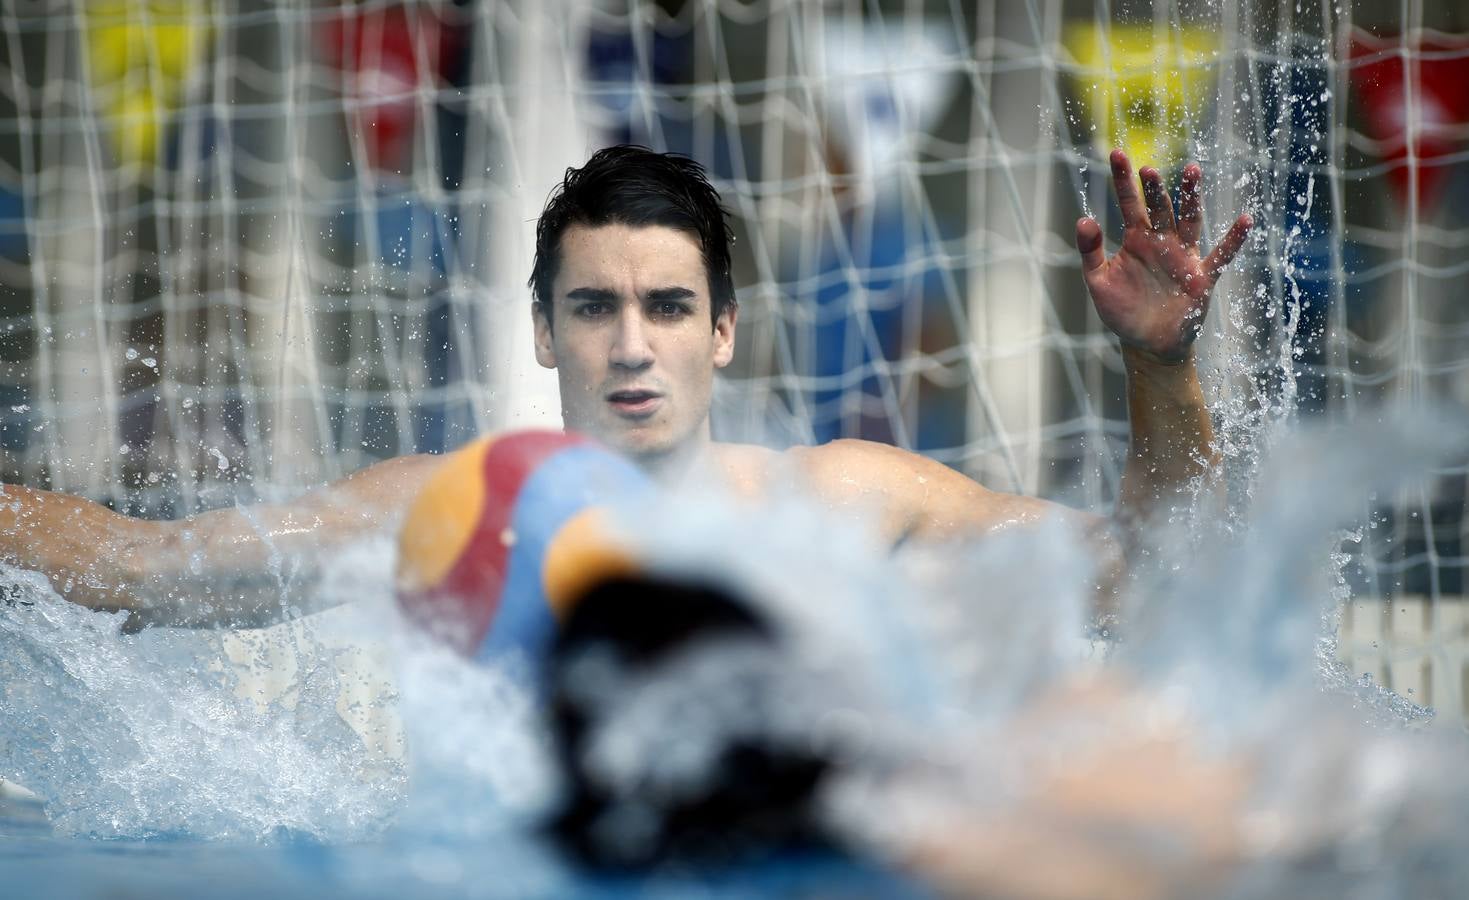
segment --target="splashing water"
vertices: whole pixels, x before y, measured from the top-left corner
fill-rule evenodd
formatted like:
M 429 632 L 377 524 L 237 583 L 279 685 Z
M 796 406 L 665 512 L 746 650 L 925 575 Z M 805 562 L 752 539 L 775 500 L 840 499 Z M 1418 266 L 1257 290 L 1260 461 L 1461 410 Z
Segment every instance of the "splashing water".
M 938 819 L 961 798 L 967 810 L 1005 815 L 1031 770 L 1013 723 L 1029 708 L 1072 677 L 1098 671 L 1116 672 L 1142 689 L 1142 710 L 1187 722 L 1208 753 L 1250 759 L 1252 788 L 1242 812 L 1250 860 L 1291 861 L 1290 878 L 1338 878 L 1299 863 L 1331 848 L 1389 848 L 1400 856 L 1374 864 L 1374 877 L 1400 888 L 1438 837 L 1467 834 L 1450 800 L 1467 796 L 1452 759 L 1465 748 L 1445 735 L 1404 732 L 1425 713 L 1393 695 L 1358 688 L 1337 666 L 1324 666 L 1323 612 L 1341 600 L 1339 529 L 1366 490 L 1384 490 L 1465 446 L 1465 436 L 1439 421 L 1437 430 L 1399 423 L 1285 438 L 1255 485 L 1246 528 L 1224 517 L 1216 531 L 1175 527 L 1160 563 L 1143 576 L 1125 638 L 1108 656 L 1085 638 L 1091 565 L 1076 537 L 1055 526 L 1003 533 L 974 548 L 912 549 L 890 558 L 864 533 L 791 496 L 757 517 L 732 502 L 711 501 L 697 509 L 668 497 L 642 513 L 637 539 L 660 572 L 696 574 L 754 596 L 792 638 L 787 647 L 807 682 L 841 687 L 815 695 L 829 706 L 811 719 L 810 737 L 849 746 L 856 757 L 945 776 L 929 786 L 904 779 L 898 806 Z M 17 602 L 0 614 L 0 720 L 10 723 L 0 750 L 0 773 L 40 792 L 57 833 L 97 837 L 187 836 L 252 842 L 295 836 L 338 843 L 405 835 L 450 855 L 429 868 L 465 877 L 465 847 L 512 846 L 542 885 L 566 876 L 525 836 L 559 790 L 532 698 L 507 673 L 466 663 L 415 635 L 398 620 L 388 593 L 390 554 L 382 541 L 341 553 L 316 602 L 353 601 L 328 628 L 309 618 L 277 627 L 295 670 L 288 690 L 262 689 L 231 662 L 251 662 L 250 646 L 220 634 L 159 630 L 124 636 L 119 616 L 91 613 L 61 601 L 33 572 L 2 571 Z M 340 698 L 365 675 L 346 658 L 352 644 L 389 659 L 394 685 L 354 704 Z M 1041 732 L 1070 746 L 1109 726 L 1071 716 Z M 850 830 L 880 853 L 898 816 L 883 822 L 857 820 Z M 281 668 L 276 649 L 260 645 L 252 662 Z
M 336 710 L 347 650 L 309 643 L 299 647 L 289 695 L 264 704 L 240 693 L 245 685 L 219 633 L 153 629 L 128 637 L 120 633 L 123 615 L 93 614 L 60 599 L 40 575 L 2 567 L 0 573 L 17 603 L 0 614 L 0 716 L 6 723 L 0 772 L 48 798 L 47 815 L 58 832 L 97 837 L 137 837 L 183 834 L 204 838 L 257 840 L 278 834 L 355 839 L 379 832 L 402 794 L 403 776 L 380 754 L 371 754 Z

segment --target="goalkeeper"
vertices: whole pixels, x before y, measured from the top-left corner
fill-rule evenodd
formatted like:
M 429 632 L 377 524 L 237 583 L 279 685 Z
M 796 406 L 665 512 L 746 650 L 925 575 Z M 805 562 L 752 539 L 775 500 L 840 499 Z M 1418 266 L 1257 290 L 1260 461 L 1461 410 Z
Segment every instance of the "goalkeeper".
M 531 288 L 537 360 L 557 371 L 564 424 L 619 452 L 672 489 L 718 481 L 752 498 L 795 482 L 832 509 L 870 516 L 889 541 L 974 535 L 1055 515 L 1077 520 L 1112 562 L 1126 553 L 1140 524 L 1213 466 L 1217 457 L 1192 351 L 1216 278 L 1242 245 L 1252 221 L 1242 215 L 1207 256 L 1200 254 L 1201 170 L 1193 163 L 1182 174 L 1178 212 L 1157 170 L 1145 167 L 1136 177 L 1124 152 L 1113 151 L 1110 165 L 1126 231 L 1119 252 L 1107 258 L 1098 222 L 1080 219 L 1076 236 L 1085 281 L 1100 318 L 1120 339 L 1127 373 L 1131 441 L 1113 521 L 1036 499 L 992 491 L 941 464 L 888 445 L 851 440 L 783 451 L 711 441 L 710 412 L 714 373 L 732 360 L 738 311 L 732 283 L 727 216 L 700 166 L 686 158 L 626 146 L 604 149 L 566 176 L 539 219 Z M 309 580 L 323 554 L 374 533 L 391 531 L 443 458 L 420 455 L 384 461 L 287 504 L 214 510 L 176 521 L 134 520 L 77 497 L 6 485 L 0 505 L 0 560 L 43 572 L 63 597 L 91 608 L 129 611 L 131 625 L 246 625 L 268 621 L 279 613 L 283 576 Z

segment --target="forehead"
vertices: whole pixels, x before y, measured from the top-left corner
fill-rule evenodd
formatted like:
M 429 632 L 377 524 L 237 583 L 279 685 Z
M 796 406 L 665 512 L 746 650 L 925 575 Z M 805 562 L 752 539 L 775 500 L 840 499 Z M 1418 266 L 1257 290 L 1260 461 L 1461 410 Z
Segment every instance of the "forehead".
M 623 224 L 590 225 L 574 224 L 563 233 L 560 245 L 561 257 L 556 280 L 556 293 L 561 294 L 579 287 L 644 290 L 659 287 L 682 286 L 702 294 L 707 285 L 707 277 L 699 245 L 695 237 L 684 231 L 661 225 L 631 226 Z

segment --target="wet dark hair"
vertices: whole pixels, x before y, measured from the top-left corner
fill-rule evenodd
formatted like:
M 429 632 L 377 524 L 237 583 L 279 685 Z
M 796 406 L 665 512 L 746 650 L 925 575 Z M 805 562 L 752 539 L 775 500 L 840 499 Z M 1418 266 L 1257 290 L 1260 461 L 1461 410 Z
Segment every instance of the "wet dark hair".
M 697 238 L 707 275 L 713 321 L 737 305 L 732 283 L 728 215 L 702 167 L 692 159 L 673 153 L 658 153 L 642 146 L 620 145 L 599 150 L 580 168 L 568 168 L 563 181 L 553 192 L 538 222 L 534 266 L 529 282 L 536 310 L 551 320 L 554 281 L 560 266 L 562 234 L 575 223 L 594 227 L 610 224 L 671 227 Z

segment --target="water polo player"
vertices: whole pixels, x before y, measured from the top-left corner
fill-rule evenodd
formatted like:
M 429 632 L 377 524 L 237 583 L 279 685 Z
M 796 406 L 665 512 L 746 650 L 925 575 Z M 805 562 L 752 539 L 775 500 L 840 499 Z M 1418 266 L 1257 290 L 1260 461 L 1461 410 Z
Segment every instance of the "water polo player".
M 712 441 L 709 417 L 715 371 L 732 360 L 737 316 L 730 252 L 731 232 L 719 197 L 696 162 L 631 146 L 601 150 L 557 188 L 539 220 L 532 286 L 535 355 L 558 372 L 563 421 L 569 430 L 587 433 L 665 484 L 694 487 L 715 480 L 755 495 L 783 490 L 782 472 L 828 505 L 871 518 L 890 540 L 978 535 L 1005 525 L 1053 516 L 1086 519 L 1109 553 L 1113 545 L 1103 518 L 1032 498 L 989 490 L 945 465 L 891 446 L 855 440 L 781 451 Z M 212 510 L 177 521 L 142 521 L 67 495 L 7 485 L 0 509 L 0 559 L 44 573 L 62 596 L 92 608 L 129 611 L 134 624 L 208 625 L 258 623 L 279 615 L 283 593 L 304 593 L 272 572 L 314 578 L 324 558 L 349 543 L 396 528 L 409 501 L 435 476 L 441 457 L 412 456 L 385 461 L 287 504 Z M 1240 247 L 1251 222 L 1242 216 L 1207 257 L 1199 249 L 1202 211 L 1199 168 L 1185 167 L 1177 217 L 1159 172 L 1143 168 L 1140 183 L 1124 153 L 1112 155 L 1112 175 L 1126 229 L 1120 252 L 1107 257 L 1099 224 L 1084 218 L 1076 228 L 1083 275 L 1101 320 L 1122 340 L 1132 434 L 1114 519 L 1127 533 L 1152 508 L 1186 490 L 1217 458 L 1191 348 L 1216 278 Z

